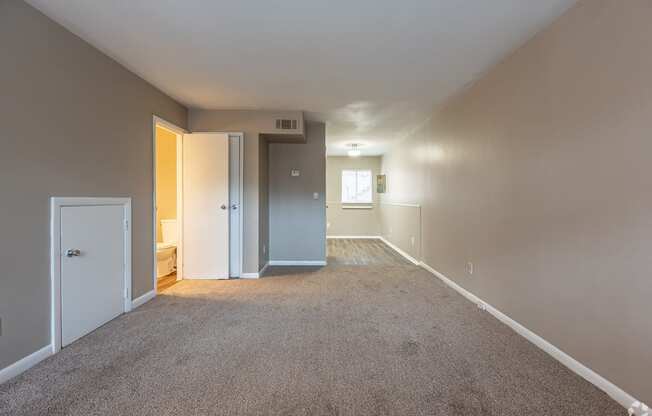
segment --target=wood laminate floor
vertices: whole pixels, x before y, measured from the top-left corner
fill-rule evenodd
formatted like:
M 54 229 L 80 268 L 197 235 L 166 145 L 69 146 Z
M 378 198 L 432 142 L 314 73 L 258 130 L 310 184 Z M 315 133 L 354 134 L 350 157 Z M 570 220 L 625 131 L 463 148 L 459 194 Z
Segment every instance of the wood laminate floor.
M 327 239 L 327 261 L 329 266 L 343 266 L 392 265 L 406 265 L 410 264 L 407 260 L 382 241 L 378 239 Z
M 171 274 L 157 279 L 157 292 L 159 293 L 163 291 L 176 284 L 177 282 L 177 276 L 176 272 Z

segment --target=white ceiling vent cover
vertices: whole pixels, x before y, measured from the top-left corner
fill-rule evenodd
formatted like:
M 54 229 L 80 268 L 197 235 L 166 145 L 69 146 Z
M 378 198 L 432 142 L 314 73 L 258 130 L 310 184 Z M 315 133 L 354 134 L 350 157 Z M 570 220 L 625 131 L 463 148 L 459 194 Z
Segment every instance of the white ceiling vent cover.
M 298 127 L 298 120 L 294 119 L 276 119 L 276 129 L 283 130 L 296 130 Z

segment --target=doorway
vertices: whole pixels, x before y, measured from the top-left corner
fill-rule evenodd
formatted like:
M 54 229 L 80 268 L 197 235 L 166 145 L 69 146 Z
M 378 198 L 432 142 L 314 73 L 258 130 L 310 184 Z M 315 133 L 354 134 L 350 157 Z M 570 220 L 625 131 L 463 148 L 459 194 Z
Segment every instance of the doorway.
M 157 293 L 169 288 L 182 278 L 182 224 L 180 220 L 182 213 L 182 151 L 183 130 L 162 120 L 156 120 L 154 127 L 154 239 L 155 243 L 154 266 L 154 284 Z
M 154 139 L 154 238 L 156 242 L 154 250 L 154 287 L 157 292 L 164 290 L 183 279 L 227 279 L 240 277 L 242 271 L 243 253 L 243 219 L 242 214 L 244 137 L 242 133 L 203 132 L 199 133 L 190 133 L 156 116 L 153 123 Z

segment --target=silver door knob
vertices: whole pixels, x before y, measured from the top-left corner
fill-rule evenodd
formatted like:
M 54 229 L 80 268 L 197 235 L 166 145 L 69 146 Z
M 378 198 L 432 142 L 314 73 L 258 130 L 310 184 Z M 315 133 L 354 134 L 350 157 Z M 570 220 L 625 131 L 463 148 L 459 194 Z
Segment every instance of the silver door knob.
M 81 255 L 81 251 L 78 249 L 68 249 L 65 254 L 68 257 L 80 256 Z
M 223 210 L 226 210 L 227 209 L 226 205 L 222 204 L 220 208 Z

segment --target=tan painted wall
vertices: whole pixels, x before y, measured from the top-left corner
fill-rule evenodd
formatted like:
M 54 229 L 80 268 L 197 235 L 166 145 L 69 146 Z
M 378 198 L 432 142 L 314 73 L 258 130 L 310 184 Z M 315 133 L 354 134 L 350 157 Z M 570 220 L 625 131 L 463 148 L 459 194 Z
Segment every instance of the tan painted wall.
M 162 242 L 161 219 L 177 219 L 177 150 L 176 135 L 164 129 L 157 127 L 156 132 L 156 206 L 157 241 Z
M 376 175 L 380 174 L 381 162 L 381 156 L 352 158 L 344 156 L 328 156 L 326 163 L 327 186 L 326 190 L 327 212 L 327 236 L 379 236 L 381 232 L 379 212 L 379 196 L 376 192 Z M 354 169 L 358 170 L 367 169 L 372 171 L 373 179 L 373 209 L 344 209 L 341 200 L 341 171 L 347 169 Z
M 305 128 L 306 143 L 297 144 L 277 143 L 269 143 L 269 256 L 271 260 L 284 261 L 326 261 L 326 211 L 325 204 L 326 170 L 325 124 L 318 122 L 306 122 Z M 300 176 L 291 176 L 291 169 L 300 169 Z M 313 198 L 314 193 L 318 193 L 318 199 Z
M 410 256 L 415 259 L 421 259 L 421 207 L 417 205 L 407 205 L 384 202 L 379 207 L 379 215 L 381 227 L 381 235 L 386 239 Z
M 132 297 L 137 297 L 152 289 L 152 240 L 153 146 L 152 115 L 156 114 L 182 127 L 186 126 L 188 110 L 141 79 L 20 0 L 2 0 L 0 4 L 0 50 L 3 54 L 0 69 L 0 189 L 2 196 L 0 207 L 0 228 L 4 237 L 0 239 L 0 313 L 3 329 L 0 339 L 0 369 L 50 344 L 50 318 L 49 197 L 56 196 L 132 197 L 133 277 Z
M 652 245 L 652 4 L 649 0 L 582 0 L 549 28 L 512 55 L 467 91 L 449 101 L 429 122 L 383 159 L 383 170 L 388 176 L 388 201 L 422 204 L 423 260 L 436 269 L 641 400 L 652 402 L 652 333 L 651 316 L 652 284 L 650 260 Z M 473 277 L 465 274 L 467 260 L 476 263 Z

